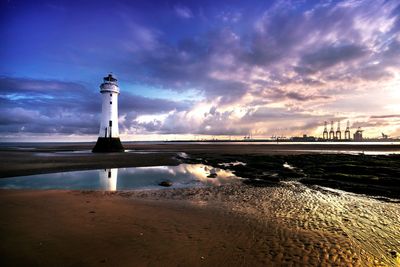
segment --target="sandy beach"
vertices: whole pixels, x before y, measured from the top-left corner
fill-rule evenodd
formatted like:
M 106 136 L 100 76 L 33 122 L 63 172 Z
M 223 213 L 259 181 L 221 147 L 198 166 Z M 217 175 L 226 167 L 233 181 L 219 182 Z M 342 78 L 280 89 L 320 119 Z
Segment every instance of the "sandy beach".
M 301 158 L 313 163 L 318 158 L 320 147 L 313 153 L 297 151 L 311 149 L 303 146 L 285 147 L 281 150 L 274 146 L 241 146 L 217 145 L 158 144 L 154 145 L 136 145 L 128 148 L 135 152 L 93 155 L 85 146 L 42 147 L 19 149 L 2 148 L 0 152 L 2 177 L 73 170 L 134 166 L 177 165 L 183 162 L 202 162 L 213 166 L 236 159 L 247 161 L 247 165 L 223 165 L 241 176 L 248 175 L 249 182 L 213 187 L 107 192 L 100 191 L 32 190 L 20 190 L 0 189 L 2 219 L 0 223 L 1 266 L 217 266 L 399 266 L 400 206 L 398 200 L 392 194 L 379 196 L 371 193 L 387 192 L 379 187 L 362 194 L 351 193 L 351 189 L 360 187 L 358 178 L 366 182 L 367 187 L 375 186 L 364 176 L 345 176 L 357 182 L 347 191 L 337 190 L 301 176 L 314 168 L 302 163 Z M 328 157 L 330 161 L 351 160 L 355 169 L 375 164 L 382 165 L 381 159 L 394 168 L 371 168 L 390 187 L 398 181 L 391 179 L 396 175 L 398 159 L 394 156 L 370 156 L 360 157 L 348 155 Z M 348 150 L 375 151 L 383 148 L 371 147 L 347 147 Z M 292 169 L 280 166 L 286 161 L 296 166 Z M 332 186 L 342 186 L 341 175 Z M 385 146 L 386 151 L 399 149 Z M 346 148 L 332 147 L 332 151 Z M 271 168 L 278 174 L 271 176 Z M 78 149 L 81 153 L 70 153 Z M 322 164 L 320 168 L 330 169 Z M 339 170 L 345 173 L 346 167 Z M 325 175 L 320 180 L 325 181 Z
M 196 207 L 183 203 L 173 203 L 166 201 L 139 201 L 116 195 L 114 196 L 93 192 L 86 193 L 62 191 L 4 191 L 0 193 L 2 217 L 0 231 L 2 237 L 1 248 L 1 266 L 202 266 L 235 265 L 255 266 L 263 264 L 264 258 L 256 253 L 261 252 L 262 244 L 253 242 L 260 233 L 254 223 L 244 223 L 244 219 L 235 219 L 239 216 L 216 209 Z
M 333 195 L 292 185 L 287 187 L 271 188 L 238 187 L 230 186 L 200 189 L 114 192 L 110 193 L 91 191 L 30 191 L 2 190 L 0 195 L 2 219 L 0 225 L 2 266 L 177 266 L 280 266 L 284 265 L 307 266 L 396 266 L 400 261 L 391 255 L 400 244 L 397 238 L 399 230 L 395 223 L 400 215 L 398 204 L 381 202 L 345 194 Z

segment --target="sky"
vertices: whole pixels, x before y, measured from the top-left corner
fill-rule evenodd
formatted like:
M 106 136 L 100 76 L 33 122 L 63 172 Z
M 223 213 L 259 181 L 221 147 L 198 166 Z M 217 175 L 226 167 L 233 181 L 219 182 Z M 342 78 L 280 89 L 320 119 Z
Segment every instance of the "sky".
M 392 137 L 400 137 L 400 1 L 365 0 L 339 1 L 234 1 L 166 1 L 38 0 L 34 1 L 12 0 L 0 0 L 0 135 L 0 141 L 95 141 L 99 131 L 101 107 L 100 85 L 104 76 L 110 72 L 117 76 L 121 92 L 119 96 L 119 126 L 122 141 L 218 138 L 240 139 L 250 134 L 255 138 L 267 138 L 273 136 L 322 135 L 324 121 L 334 121 L 335 131 L 339 120 L 343 131 L 348 120 L 353 133 L 360 126 L 366 137 L 379 137 L 382 131 Z

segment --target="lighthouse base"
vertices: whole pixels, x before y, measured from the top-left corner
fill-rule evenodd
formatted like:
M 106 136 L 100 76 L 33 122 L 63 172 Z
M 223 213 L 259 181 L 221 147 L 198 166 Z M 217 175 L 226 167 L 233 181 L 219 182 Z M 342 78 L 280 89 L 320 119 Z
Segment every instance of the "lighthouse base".
M 101 153 L 120 152 L 124 152 L 124 149 L 121 142 L 119 137 L 117 138 L 109 138 L 99 137 L 94 148 L 92 150 L 93 153 Z

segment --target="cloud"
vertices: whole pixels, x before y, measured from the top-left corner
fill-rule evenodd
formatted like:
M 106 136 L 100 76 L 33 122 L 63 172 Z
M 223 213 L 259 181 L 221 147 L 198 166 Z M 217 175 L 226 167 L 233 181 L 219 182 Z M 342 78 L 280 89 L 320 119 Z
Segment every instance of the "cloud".
M 303 131 L 318 133 L 320 122 L 332 118 L 364 118 L 366 122 L 374 119 L 375 114 L 398 114 L 398 74 L 400 70 L 400 15 L 397 1 L 369 0 L 364 1 L 330 1 L 322 3 L 305 3 L 301 1 L 279 1 L 257 8 L 243 3 L 229 7 L 205 2 L 197 9 L 180 5 L 159 6 L 153 11 L 160 19 L 154 20 L 152 16 L 140 16 L 140 8 L 134 12 L 127 8 L 116 30 L 111 32 L 109 48 L 85 61 L 101 58 L 104 68 L 110 68 L 126 81 L 175 92 L 179 94 L 190 90 L 198 92 L 201 97 L 186 101 L 182 101 L 148 98 L 127 93 L 120 94 L 121 129 L 127 134 L 134 133 L 229 135 L 243 135 L 251 131 L 268 135 L 274 133 L 297 134 Z M 0 104 L 5 114 L 16 113 L 15 119 L 4 119 L 3 130 L 11 127 L 29 129 L 28 125 L 33 119 L 29 117 L 29 110 L 46 126 L 45 122 L 52 121 L 57 126 L 54 131 L 74 131 L 73 125 L 86 120 L 97 121 L 89 114 L 98 114 L 99 108 L 98 93 L 88 90 L 88 86 L 81 83 L 14 78 L 0 79 Z M 93 123 L 85 132 L 97 132 L 97 123 Z M 76 59 L 85 58 L 86 48 L 76 54 Z M 62 128 L 62 120 L 70 119 L 70 126 Z M 99 49 L 97 43 L 91 43 L 87 48 Z M 193 10 L 199 10 L 199 16 L 194 16 Z M 183 19 L 171 19 L 171 14 Z M 373 127 L 377 123 L 370 123 L 365 127 Z M 388 131 L 393 128 L 381 124 Z M 392 122 L 396 117 L 388 117 Z
M 225 23 L 235 23 L 239 22 L 242 18 L 242 13 L 238 11 L 223 11 L 217 15 L 217 18 L 221 20 Z
M 189 133 L 197 135 L 243 135 L 248 133 L 251 128 L 245 125 L 238 124 L 239 120 L 235 116 L 233 110 L 227 111 L 220 111 L 214 106 L 202 113 L 194 111 L 183 111 L 170 113 L 167 117 L 162 120 L 153 120 L 149 122 L 141 122 L 136 120 L 132 123 L 137 127 L 142 129 L 142 130 L 154 132 L 160 134 L 185 134 Z
M 137 23 L 133 21 L 129 17 L 124 15 L 123 17 L 125 22 L 127 26 L 128 36 L 120 41 L 118 37 L 119 42 L 124 49 L 131 53 L 144 51 L 148 51 L 150 52 L 155 50 L 159 48 L 159 43 L 158 38 L 160 37 L 161 33 L 158 31 L 149 27 L 144 26 Z
M 85 85 L 72 82 L 66 82 L 54 80 L 41 80 L 21 78 L 0 77 L 0 132 L 7 133 L 19 132 L 34 133 L 81 134 L 97 134 L 98 130 L 101 110 L 101 97 L 99 93 L 88 89 Z M 142 114 L 157 114 L 174 110 L 178 111 L 188 108 L 190 103 L 184 102 L 176 102 L 171 100 L 148 98 L 123 92 L 120 97 L 119 113 L 120 117 L 125 117 L 133 119 Z M 120 124 L 124 127 L 123 123 Z
M 135 59 L 126 68 L 127 73 L 131 69 L 135 70 L 133 78 L 147 84 L 181 92 L 192 88 L 204 94 L 204 100 L 165 114 L 165 116 L 149 121 L 139 121 L 134 117 L 126 122 L 127 128 L 129 123 L 144 132 L 167 134 L 242 135 L 253 131 L 266 134 L 270 131 L 291 134 L 306 131 L 315 132 L 326 118 L 352 118 L 366 112 L 369 108 L 362 108 L 357 99 L 362 99 L 367 91 L 377 95 L 382 84 L 394 79 L 394 68 L 399 67 L 398 40 L 390 37 L 396 24 L 392 21 L 400 16 L 391 11 L 396 7 L 389 2 L 371 1 L 349 5 L 345 5 L 342 1 L 306 6 L 296 5 L 289 1 L 287 5 L 274 5 L 251 19 L 241 12 L 236 18 L 241 20 L 250 19 L 252 23 L 247 22 L 243 24 L 244 30 L 226 25 L 236 16 L 231 11 L 220 12 L 216 19 L 225 22 L 199 34 L 182 38 L 172 43 L 156 36 L 157 49 L 149 51 L 143 50 L 135 53 Z M 213 111 L 203 111 L 201 116 L 197 116 L 197 107 L 202 105 L 217 108 Z M 182 7 L 179 11 L 182 18 L 193 18 L 191 11 Z M 373 112 L 383 104 L 375 103 Z M 246 110 L 239 114 L 236 110 Z
M 174 10 L 177 15 L 182 18 L 187 19 L 193 18 L 194 16 L 192 12 L 188 7 L 178 5 L 174 7 Z
M 390 114 L 386 115 L 374 115 L 369 118 L 373 119 L 379 119 L 394 118 L 400 118 L 400 114 Z
M 300 61 L 300 65 L 303 67 L 297 67 L 298 73 L 305 74 L 314 73 L 317 71 L 321 71 L 325 69 L 336 65 L 340 63 L 348 63 L 348 62 L 365 56 L 367 52 L 365 48 L 361 46 L 353 45 L 342 45 L 338 46 L 333 46 L 323 47 L 314 52 L 303 55 Z

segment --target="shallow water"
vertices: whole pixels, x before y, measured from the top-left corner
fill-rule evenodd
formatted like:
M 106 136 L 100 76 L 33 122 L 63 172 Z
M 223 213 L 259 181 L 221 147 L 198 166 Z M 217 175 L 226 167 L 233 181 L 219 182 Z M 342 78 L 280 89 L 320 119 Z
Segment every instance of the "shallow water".
M 234 162 L 220 163 L 218 165 L 225 167 L 237 166 L 241 165 L 242 166 L 246 166 L 247 164 L 243 162 L 237 161 L 232 161 Z
M 389 155 L 400 154 L 400 150 L 386 151 L 372 151 L 352 150 L 335 150 L 323 149 L 319 150 L 303 149 L 298 149 L 294 150 L 289 151 L 298 152 L 317 153 L 330 154 L 339 154 L 362 155 Z
M 0 179 L 0 188 L 9 189 L 41 189 L 104 190 L 108 191 L 140 189 L 160 189 L 165 187 L 158 185 L 164 181 L 168 181 L 173 184 L 168 188 L 199 187 L 209 185 L 219 186 L 223 184 L 235 182 L 239 180 L 231 171 L 221 169 L 201 164 L 181 164 L 177 166 L 160 166 L 150 167 L 120 168 L 80 171 L 54 173 L 4 178 Z
M 44 152 L 37 152 L 33 155 L 40 156 L 50 156 L 50 157 L 54 156 L 58 156 L 77 155 L 93 155 L 93 152 L 90 150 L 72 150 L 68 151 L 64 151 Z M 127 153 L 140 154 L 146 154 L 159 153 L 159 151 L 148 151 L 130 150 L 126 150 L 123 152 Z M 29 150 L 29 149 L 30 148 L 26 149 Z

